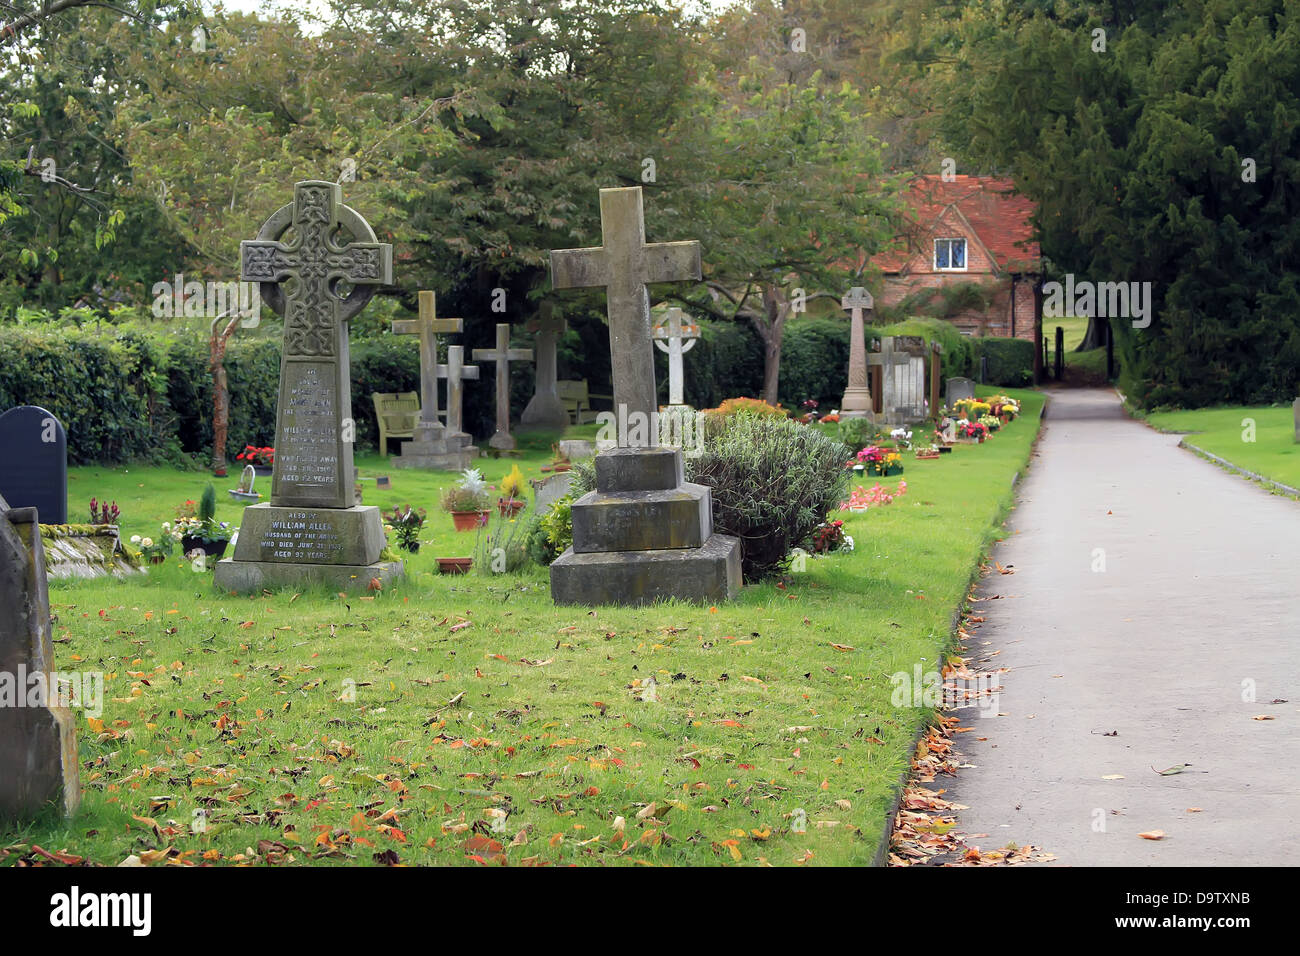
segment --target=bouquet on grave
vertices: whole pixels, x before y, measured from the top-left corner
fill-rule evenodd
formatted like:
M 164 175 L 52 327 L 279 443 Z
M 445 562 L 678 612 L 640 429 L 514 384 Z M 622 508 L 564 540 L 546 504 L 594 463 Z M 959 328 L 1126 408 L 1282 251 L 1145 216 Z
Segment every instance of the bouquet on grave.
M 244 451 L 237 455 L 236 459 L 258 467 L 274 467 L 275 450 L 272 446 L 261 447 L 247 445 Z

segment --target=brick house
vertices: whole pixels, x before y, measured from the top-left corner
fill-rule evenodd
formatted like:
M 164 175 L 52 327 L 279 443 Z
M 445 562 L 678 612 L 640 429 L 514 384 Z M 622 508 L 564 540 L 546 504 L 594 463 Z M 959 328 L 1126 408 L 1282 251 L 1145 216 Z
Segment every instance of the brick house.
M 1042 274 L 1041 253 L 1030 220 L 1037 204 L 1013 192 L 1012 180 L 975 176 L 954 176 L 949 182 L 934 174 L 914 179 L 903 199 L 909 225 L 892 246 L 872 260 L 883 273 L 883 287 L 877 301 L 884 306 L 895 306 L 909 296 L 926 288 L 947 289 L 954 295 L 956 286 L 977 283 L 981 297 L 968 290 L 955 301 L 962 307 L 947 317 L 966 335 L 1016 337 L 1035 340 L 1036 318 L 1035 288 Z M 988 307 L 980 307 L 983 298 Z

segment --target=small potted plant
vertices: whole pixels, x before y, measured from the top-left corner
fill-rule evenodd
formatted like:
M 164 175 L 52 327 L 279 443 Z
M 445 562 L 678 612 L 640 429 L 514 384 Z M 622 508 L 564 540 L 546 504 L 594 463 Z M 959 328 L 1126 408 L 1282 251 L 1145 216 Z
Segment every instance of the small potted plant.
M 176 526 L 182 533 L 181 541 L 183 552 L 187 555 L 196 550 L 202 551 L 206 556 L 220 558 L 224 553 L 234 532 L 229 523 L 215 521 L 215 490 L 212 484 L 207 484 L 195 514 L 193 501 L 188 501 L 179 514 Z
M 500 489 L 503 495 L 497 499 L 498 509 L 501 515 L 508 518 L 513 517 L 525 508 L 527 503 L 523 489 L 524 478 L 519 466 L 515 464 L 508 475 L 502 480 Z
M 175 542 L 179 539 L 180 533 L 174 530 L 169 523 L 163 523 L 158 539 L 133 535 L 130 539 L 130 543 L 138 548 L 142 556 L 151 564 L 157 565 L 162 563 L 172 554 Z
M 418 553 L 420 545 L 419 534 L 426 517 L 426 510 L 422 508 L 413 509 L 408 504 L 404 512 L 395 505 L 392 513 L 388 518 L 388 530 L 392 530 L 396 534 L 399 547 L 411 553 Z
M 262 447 L 247 445 L 244 451 L 235 458 L 253 466 L 256 474 L 263 477 L 272 475 L 275 455 L 275 448 L 270 446 Z
M 456 531 L 472 531 L 487 521 L 491 504 L 491 499 L 487 484 L 479 470 L 470 468 L 463 471 L 460 480 L 454 485 L 443 492 L 440 501 L 442 509 L 451 514 Z
M 941 453 L 939 445 L 933 443 L 927 447 L 923 448 L 918 447 L 915 452 L 915 457 L 921 460 L 936 459 L 940 457 Z

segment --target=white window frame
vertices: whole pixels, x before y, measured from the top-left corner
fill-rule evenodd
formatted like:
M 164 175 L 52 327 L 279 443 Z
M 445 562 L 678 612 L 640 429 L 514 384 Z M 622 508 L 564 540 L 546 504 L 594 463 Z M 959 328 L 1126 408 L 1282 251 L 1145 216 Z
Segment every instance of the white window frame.
M 934 246 L 932 259 L 933 267 L 936 272 L 966 272 L 969 268 L 969 244 L 965 237 L 934 238 Z M 963 245 L 963 263 L 962 267 L 944 266 L 938 265 L 938 248 L 940 243 L 959 243 Z M 951 245 L 949 251 L 949 261 L 952 262 Z

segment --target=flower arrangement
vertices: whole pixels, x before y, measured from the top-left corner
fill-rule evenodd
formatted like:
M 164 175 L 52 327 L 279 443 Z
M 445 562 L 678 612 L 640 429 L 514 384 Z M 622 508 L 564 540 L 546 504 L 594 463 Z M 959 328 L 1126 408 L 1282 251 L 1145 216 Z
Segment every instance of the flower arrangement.
M 984 415 L 979 420 L 979 424 L 983 424 L 990 433 L 999 430 L 1001 426 L 1001 419 L 992 415 Z
M 978 421 L 970 420 L 966 420 L 959 423 L 957 433 L 959 437 L 981 441 L 988 436 L 988 431 L 987 427 Z
M 426 510 L 422 508 L 412 509 L 408 503 L 404 512 L 395 505 L 391 514 L 387 520 L 386 531 L 393 531 L 397 536 L 399 548 L 416 554 L 419 550 L 419 534 L 426 517 Z
M 801 403 L 801 407 L 805 410 L 803 415 L 795 419 L 802 424 L 810 424 L 818 420 L 817 408 L 819 403 L 815 400 L 810 398 L 805 400 Z
M 275 453 L 275 448 L 270 446 L 262 447 L 247 445 L 244 451 L 237 455 L 236 459 L 258 467 L 273 468 Z
M 108 503 L 100 502 L 93 496 L 90 501 L 90 524 L 117 524 L 120 513 L 115 501 Z
M 443 492 L 440 503 L 443 510 L 451 513 L 488 511 L 491 501 L 488 486 L 479 469 L 467 468 L 462 473 L 458 482 Z
M 836 551 L 844 551 L 851 552 L 854 548 L 854 539 L 843 532 L 843 519 L 823 522 L 814 531 L 811 538 L 811 546 L 813 553 L 824 554 Z
M 778 404 L 774 406 L 761 400 L 741 397 L 724 400 L 717 408 L 706 410 L 706 414 L 713 414 L 725 416 L 740 413 L 751 413 L 764 415 L 785 416 L 787 411 Z
M 900 453 L 877 446 L 869 446 L 860 451 L 857 456 L 857 464 L 864 466 L 865 471 L 873 475 L 884 476 L 901 473 L 902 469 L 902 461 Z
M 833 411 L 825 415 L 820 420 L 821 422 L 829 424 L 840 422 L 840 417 L 837 411 Z
M 965 412 L 969 420 L 976 421 L 982 416 L 990 414 L 992 406 L 987 402 L 976 399 L 958 399 L 954 404 L 954 411 L 958 414 Z
M 502 514 L 508 517 L 512 517 L 527 506 L 524 489 L 524 476 L 518 465 L 514 463 L 510 472 L 502 481 L 500 487 L 502 495 L 498 500 L 498 508 Z
M 907 491 L 906 481 L 900 481 L 895 491 L 891 492 L 876 483 L 869 491 L 861 486 L 857 486 L 852 493 L 849 500 L 840 504 L 840 510 L 863 511 L 871 507 L 890 504 L 895 498 L 905 495 Z
M 230 541 L 235 529 L 227 522 L 218 522 L 215 518 L 215 488 L 209 483 L 201 496 L 196 513 L 194 501 L 189 500 L 177 512 L 177 520 L 174 527 L 190 544 L 186 546 L 187 552 L 197 546 L 221 546 Z
M 913 434 L 911 430 L 904 426 L 896 428 L 891 431 L 891 437 L 900 449 L 906 449 L 910 448 Z

